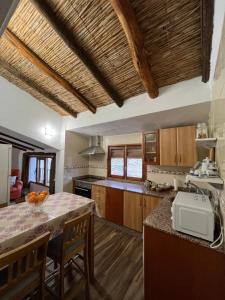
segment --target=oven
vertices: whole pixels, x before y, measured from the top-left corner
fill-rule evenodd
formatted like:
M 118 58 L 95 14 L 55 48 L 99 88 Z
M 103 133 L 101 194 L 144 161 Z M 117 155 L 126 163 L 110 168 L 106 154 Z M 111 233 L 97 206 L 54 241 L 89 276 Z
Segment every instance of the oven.
M 75 191 L 74 191 L 76 195 L 79 195 L 87 198 L 91 198 L 91 190 L 92 189 L 83 187 L 75 186 Z
M 92 176 L 86 175 L 88 176 L 74 177 L 73 180 L 73 193 L 87 198 L 91 198 L 91 194 L 92 184 L 93 183 L 95 182 L 103 179 L 102 177 Z

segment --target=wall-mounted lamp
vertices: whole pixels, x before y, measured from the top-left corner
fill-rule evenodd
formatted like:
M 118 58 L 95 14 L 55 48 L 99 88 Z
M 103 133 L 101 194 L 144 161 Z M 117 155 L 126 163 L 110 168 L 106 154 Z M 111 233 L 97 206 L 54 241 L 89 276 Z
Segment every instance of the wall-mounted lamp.
M 53 130 L 52 128 L 48 126 L 44 128 L 43 129 L 43 134 L 48 138 L 50 138 L 54 136 L 55 134 L 54 128 Z

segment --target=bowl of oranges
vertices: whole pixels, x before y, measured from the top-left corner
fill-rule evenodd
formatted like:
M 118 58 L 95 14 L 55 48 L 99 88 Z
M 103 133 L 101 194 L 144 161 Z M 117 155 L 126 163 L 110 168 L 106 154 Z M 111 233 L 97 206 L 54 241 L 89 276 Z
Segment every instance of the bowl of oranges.
M 27 202 L 30 206 L 33 212 L 41 212 L 42 210 L 42 205 L 47 198 L 48 198 L 49 194 L 47 191 L 42 191 L 38 193 L 36 192 L 31 192 L 27 194 L 26 199 Z

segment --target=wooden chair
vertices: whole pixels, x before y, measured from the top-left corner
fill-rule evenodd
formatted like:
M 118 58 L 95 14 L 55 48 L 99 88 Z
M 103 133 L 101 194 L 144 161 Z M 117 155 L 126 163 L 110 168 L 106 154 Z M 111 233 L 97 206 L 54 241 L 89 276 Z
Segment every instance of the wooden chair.
M 1 255 L 0 256 L 0 300 L 18 300 L 22 299 L 38 289 L 40 294 L 39 299 L 44 299 L 45 271 L 47 248 L 50 233 L 48 232 L 28 243 L 15 249 Z
M 66 264 L 73 264 L 78 267 L 82 274 L 86 280 L 86 299 L 89 299 L 89 281 L 90 283 L 89 274 L 88 249 L 89 227 L 90 223 L 91 213 L 86 213 L 86 214 L 66 222 L 65 222 L 63 231 L 62 235 L 59 236 L 49 242 L 47 253 L 47 256 L 51 258 L 54 262 L 55 266 L 60 265 L 60 278 L 59 295 L 60 299 L 64 299 L 64 273 Z M 76 262 L 76 258 L 81 258 L 84 263 L 84 269 L 83 271 Z M 83 255 L 79 254 L 83 252 Z

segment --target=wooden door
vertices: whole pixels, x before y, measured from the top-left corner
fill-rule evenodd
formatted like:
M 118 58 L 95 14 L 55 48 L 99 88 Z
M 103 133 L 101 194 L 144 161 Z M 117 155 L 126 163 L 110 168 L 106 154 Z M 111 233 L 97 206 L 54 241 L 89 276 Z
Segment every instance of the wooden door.
M 160 165 L 165 166 L 176 166 L 177 164 L 177 129 L 175 128 L 170 128 L 166 129 L 160 129 Z
M 143 198 L 142 194 L 124 191 L 124 225 L 134 230 L 142 232 L 143 214 L 142 206 Z
M 181 166 L 185 166 L 190 167 L 194 165 L 196 163 L 197 159 L 196 143 L 195 140 L 196 134 L 196 130 L 195 126 L 184 126 L 186 127 L 181 127 L 177 128 L 177 147 L 178 165 Z
M 151 213 L 154 208 L 158 205 L 160 198 L 146 195 L 143 195 L 143 220 Z
M 105 212 L 106 194 L 106 188 L 101 186 L 93 185 L 92 186 L 92 199 L 95 200 L 96 206 L 96 212 L 97 216 L 105 218 Z
M 123 195 L 124 191 L 122 190 L 111 188 L 106 188 L 106 219 L 114 223 L 119 225 L 123 225 Z

